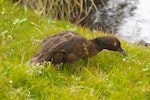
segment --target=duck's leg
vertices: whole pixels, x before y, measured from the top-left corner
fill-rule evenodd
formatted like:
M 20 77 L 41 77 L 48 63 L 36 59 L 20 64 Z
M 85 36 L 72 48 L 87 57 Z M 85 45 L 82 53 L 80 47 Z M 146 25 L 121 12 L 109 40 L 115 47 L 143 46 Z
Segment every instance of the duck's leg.
M 58 52 L 54 54 L 53 59 L 53 63 L 55 64 L 59 64 L 63 63 L 63 53 L 62 52 Z
M 59 70 L 62 66 L 64 62 L 63 59 L 63 57 L 64 53 L 62 52 L 57 52 L 53 55 L 52 59 L 53 57 L 52 63 L 53 61 L 53 65 L 54 63 L 58 68 Z

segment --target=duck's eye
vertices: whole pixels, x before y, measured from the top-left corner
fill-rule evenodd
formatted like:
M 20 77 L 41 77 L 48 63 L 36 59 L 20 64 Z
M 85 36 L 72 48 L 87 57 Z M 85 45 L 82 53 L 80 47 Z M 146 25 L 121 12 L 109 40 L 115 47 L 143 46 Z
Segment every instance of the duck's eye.
M 115 42 L 114 45 L 115 47 L 119 45 Z

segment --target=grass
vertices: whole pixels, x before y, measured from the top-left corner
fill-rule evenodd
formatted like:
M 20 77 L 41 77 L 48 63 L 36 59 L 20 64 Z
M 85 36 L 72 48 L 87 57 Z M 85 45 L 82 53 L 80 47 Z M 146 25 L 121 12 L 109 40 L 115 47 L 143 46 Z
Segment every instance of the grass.
M 73 25 L 64 21 L 59 21 L 46 18 L 39 16 L 38 12 L 28 9 L 24 6 L 21 7 L 16 4 L 12 4 L 7 0 L 0 0 L 0 40 L 1 44 L 0 49 L 0 99 L 3 100 L 53 100 L 92 100 L 149 100 L 150 98 L 150 47 L 146 48 L 133 45 L 121 40 L 122 46 L 128 54 L 130 56 L 125 58 L 125 57 L 118 53 L 104 50 L 102 52 L 86 61 L 80 60 L 75 63 L 76 68 L 71 68 L 68 64 L 63 68 L 59 69 L 55 66 L 51 64 L 40 66 L 33 66 L 29 64 L 29 60 L 35 52 L 40 46 L 40 41 L 45 37 L 63 30 L 72 30 L 77 32 L 88 39 L 104 35 L 106 35 L 101 32 L 92 32 L 87 29 Z

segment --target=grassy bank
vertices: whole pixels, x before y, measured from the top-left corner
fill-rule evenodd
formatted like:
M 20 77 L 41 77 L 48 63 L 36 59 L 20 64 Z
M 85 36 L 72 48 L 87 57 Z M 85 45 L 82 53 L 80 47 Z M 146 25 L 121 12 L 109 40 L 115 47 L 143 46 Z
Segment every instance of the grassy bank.
M 84 100 L 124 100 L 150 100 L 150 48 L 139 47 L 129 44 L 122 40 L 122 46 L 128 54 L 130 56 L 126 58 L 120 54 L 116 52 L 105 51 L 105 50 L 101 52 L 97 55 L 91 58 L 86 61 L 80 60 L 75 63 L 76 68 L 71 68 L 67 65 L 63 68 L 59 69 L 55 66 L 50 64 L 46 66 L 31 66 L 28 61 L 39 47 L 41 39 L 52 34 L 59 32 L 63 30 L 72 30 L 77 32 L 88 39 L 104 35 L 106 35 L 100 32 L 92 32 L 84 28 L 78 27 L 74 25 L 68 23 L 64 21 L 59 21 L 53 20 L 49 18 L 45 18 L 41 17 L 39 12 L 33 11 L 25 7 L 21 7 L 16 4 L 12 4 L 6 0 L 0 0 L 0 44 L 1 42 L 0 51 L 0 100 L 24 100 L 32 100 Z

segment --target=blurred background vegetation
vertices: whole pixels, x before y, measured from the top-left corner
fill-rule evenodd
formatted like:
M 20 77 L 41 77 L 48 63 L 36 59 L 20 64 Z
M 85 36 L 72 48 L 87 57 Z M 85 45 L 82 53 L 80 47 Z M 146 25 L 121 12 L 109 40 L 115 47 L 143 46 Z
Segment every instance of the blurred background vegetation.
M 34 9 L 40 12 L 43 16 L 48 17 L 59 19 L 64 19 L 70 22 L 72 22 L 78 24 L 78 25 L 81 24 L 86 26 L 85 24 L 85 20 L 86 20 L 90 19 L 88 18 L 89 16 L 92 12 L 93 11 L 98 11 L 97 5 L 105 6 L 105 5 L 108 0 L 12 0 L 12 2 L 17 2 L 21 4 L 21 5 L 25 5 L 30 8 L 33 9 Z

